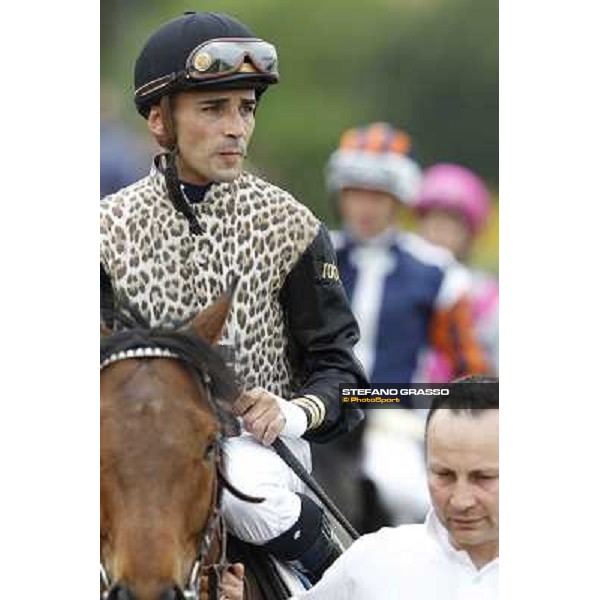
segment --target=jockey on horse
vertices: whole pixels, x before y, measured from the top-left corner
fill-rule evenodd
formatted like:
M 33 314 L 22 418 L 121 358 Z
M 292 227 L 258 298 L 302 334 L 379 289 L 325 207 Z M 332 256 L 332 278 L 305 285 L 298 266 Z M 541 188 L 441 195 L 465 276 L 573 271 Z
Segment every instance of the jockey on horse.
M 341 552 L 321 507 L 306 495 L 300 481 L 269 446 L 280 434 L 306 468 L 311 468 L 310 442 L 325 443 L 355 428 L 363 414 L 354 408 L 340 410 L 337 386 L 366 387 L 364 371 L 352 352 L 360 334 L 339 279 L 327 230 L 305 206 L 281 189 L 243 170 L 243 160 L 253 131 L 257 104 L 267 87 L 279 81 L 276 47 L 258 38 L 243 24 L 224 14 L 189 12 L 164 24 L 147 41 L 135 65 L 135 104 L 164 152 L 155 157 L 149 176 L 101 201 L 101 294 L 106 305 L 122 303 L 143 317 L 151 327 L 178 327 L 220 295 L 233 275 L 240 277 L 234 304 L 225 327 L 225 339 L 235 357 L 236 374 L 245 390 L 233 407 L 243 423 L 244 434 L 227 440 L 224 447 L 231 484 L 247 495 L 266 498 L 261 504 L 247 504 L 225 491 L 222 508 L 230 531 L 242 540 L 262 547 L 282 560 L 294 562 L 314 583 Z

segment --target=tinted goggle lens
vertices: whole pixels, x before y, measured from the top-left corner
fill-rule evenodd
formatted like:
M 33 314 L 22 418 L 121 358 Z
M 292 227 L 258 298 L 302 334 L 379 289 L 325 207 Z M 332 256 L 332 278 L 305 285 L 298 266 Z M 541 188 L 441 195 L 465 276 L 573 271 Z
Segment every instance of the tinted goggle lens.
M 245 39 L 238 40 L 232 39 L 225 40 L 213 40 L 194 49 L 187 60 L 186 69 L 188 76 L 197 79 L 231 74 L 240 70 L 245 61 L 249 61 L 259 73 L 266 74 L 278 79 L 278 64 L 276 50 L 274 46 L 262 40 L 257 39 L 253 40 Z

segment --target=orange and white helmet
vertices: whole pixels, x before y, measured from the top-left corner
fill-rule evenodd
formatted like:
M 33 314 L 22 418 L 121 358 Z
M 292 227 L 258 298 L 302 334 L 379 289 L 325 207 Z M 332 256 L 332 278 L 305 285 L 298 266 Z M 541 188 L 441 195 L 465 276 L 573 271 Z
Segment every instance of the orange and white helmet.
M 421 169 L 411 154 L 412 144 L 410 136 L 404 131 L 397 129 L 386 123 L 378 122 L 365 127 L 353 128 L 343 133 L 339 147 L 332 155 L 326 168 L 326 180 L 329 191 L 335 194 L 346 188 L 355 188 L 387 192 L 401 202 L 412 205 L 418 192 L 421 180 Z

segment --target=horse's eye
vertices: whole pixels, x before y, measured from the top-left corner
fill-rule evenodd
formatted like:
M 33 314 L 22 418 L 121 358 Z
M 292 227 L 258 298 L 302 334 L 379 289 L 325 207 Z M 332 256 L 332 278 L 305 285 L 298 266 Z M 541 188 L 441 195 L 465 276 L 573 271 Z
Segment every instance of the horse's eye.
M 214 456 L 216 445 L 216 444 L 215 440 L 210 440 L 212 441 L 209 441 L 206 447 L 204 454 L 204 460 L 212 460 Z

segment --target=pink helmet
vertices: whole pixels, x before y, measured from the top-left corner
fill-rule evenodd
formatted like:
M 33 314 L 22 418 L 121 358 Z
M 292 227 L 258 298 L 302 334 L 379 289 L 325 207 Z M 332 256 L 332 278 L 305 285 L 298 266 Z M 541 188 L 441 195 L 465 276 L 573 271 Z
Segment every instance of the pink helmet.
M 465 216 L 473 234 L 478 233 L 484 225 L 490 210 L 490 197 L 483 180 L 470 170 L 455 164 L 444 163 L 435 165 L 425 171 L 415 206 L 418 213 L 422 214 L 429 209 L 438 208 L 458 211 Z

